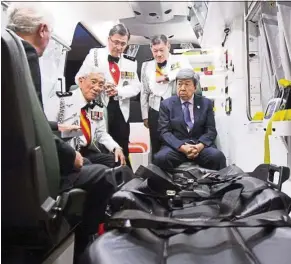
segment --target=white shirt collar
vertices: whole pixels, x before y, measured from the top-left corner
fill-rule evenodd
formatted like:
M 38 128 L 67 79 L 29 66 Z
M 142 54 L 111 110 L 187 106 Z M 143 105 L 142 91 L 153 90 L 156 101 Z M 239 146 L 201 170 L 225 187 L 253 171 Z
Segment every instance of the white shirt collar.
M 95 99 L 89 102 L 85 99 L 85 98 L 80 87 L 75 91 L 73 91 L 80 94 L 77 95 L 79 99 L 79 104 L 81 108 L 86 106 L 88 103 L 92 104 L 90 103 L 93 103 L 94 100 L 97 100 L 97 102 L 99 97 L 100 99 L 99 95 L 100 97 L 100 93 L 98 96 L 97 95 Z
M 108 46 L 107 46 L 103 49 L 105 49 L 107 54 L 110 55 L 110 52 Z M 119 58 L 119 62 L 122 57 L 123 57 L 124 53 L 121 53 L 120 57 Z

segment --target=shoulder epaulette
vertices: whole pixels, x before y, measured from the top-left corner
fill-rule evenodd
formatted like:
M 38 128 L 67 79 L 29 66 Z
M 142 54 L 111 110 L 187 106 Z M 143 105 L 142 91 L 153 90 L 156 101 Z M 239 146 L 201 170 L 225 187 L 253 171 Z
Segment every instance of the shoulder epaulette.
M 61 98 L 61 97 L 65 97 L 72 96 L 73 93 L 71 92 L 63 92 L 65 93 L 61 92 L 56 92 L 56 95 Z
M 72 92 L 68 91 L 69 92 L 62 92 L 58 91 L 57 90 L 56 95 L 61 98 L 63 97 L 67 97 L 72 96 Z
M 136 59 L 134 57 L 124 54 L 123 57 L 132 61 L 135 61 Z
M 154 60 L 153 56 L 152 58 L 147 59 L 144 61 L 150 61 Z

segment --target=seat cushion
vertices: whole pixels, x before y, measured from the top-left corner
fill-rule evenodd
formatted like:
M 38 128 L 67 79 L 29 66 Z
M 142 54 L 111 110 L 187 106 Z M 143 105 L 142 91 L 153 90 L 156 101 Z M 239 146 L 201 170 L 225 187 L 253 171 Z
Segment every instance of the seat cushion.
M 129 153 L 143 153 L 147 152 L 148 148 L 146 143 L 138 142 L 133 142 L 129 143 Z

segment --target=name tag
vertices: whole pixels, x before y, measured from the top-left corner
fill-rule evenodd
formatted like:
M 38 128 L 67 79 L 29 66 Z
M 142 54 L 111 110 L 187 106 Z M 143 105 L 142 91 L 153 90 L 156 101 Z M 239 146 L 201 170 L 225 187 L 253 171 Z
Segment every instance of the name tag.
M 124 79 L 130 79 L 131 80 L 135 78 L 135 73 L 133 72 L 128 72 L 125 71 L 121 72 L 121 78 Z
M 177 69 L 181 67 L 180 64 L 180 62 L 176 62 L 176 63 L 171 65 L 171 71 Z
M 103 120 L 103 112 L 97 111 L 91 111 L 91 119 L 96 121 L 101 120 Z

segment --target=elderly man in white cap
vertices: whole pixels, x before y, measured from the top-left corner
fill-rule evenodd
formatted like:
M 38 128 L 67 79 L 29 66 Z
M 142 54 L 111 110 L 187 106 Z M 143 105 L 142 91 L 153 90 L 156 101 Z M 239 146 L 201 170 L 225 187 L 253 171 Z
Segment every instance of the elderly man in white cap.
M 54 108 L 54 112 L 51 108 L 48 119 L 57 121 L 62 124 L 79 125 L 81 129 L 82 135 L 75 137 L 70 140 L 70 144 L 85 157 L 95 164 L 102 164 L 112 168 L 119 163 L 123 165 L 126 164 L 124 155 L 121 147 L 113 139 L 108 133 L 106 129 L 106 122 L 104 118 L 104 106 L 100 97 L 104 90 L 105 80 L 102 69 L 94 66 L 87 65 L 86 67 L 82 67 L 80 72 L 78 73 L 79 89 L 73 91 L 72 96 L 59 98 L 59 107 Z M 102 153 L 100 149 L 100 144 L 106 147 L 108 153 Z
M 168 170 L 176 167 L 185 162 L 192 160 L 199 165 L 208 169 L 218 170 L 226 167 L 226 159 L 223 153 L 217 149 L 214 143 L 217 135 L 214 116 L 212 101 L 204 97 L 195 94 L 197 82 L 195 75 L 192 69 L 181 69 L 177 74 L 176 80 L 177 88 L 177 95 L 164 100 L 161 104 L 159 114 L 159 125 L 158 129 L 162 140 L 162 146 L 160 150 L 154 157 L 154 163 L 161 168 Z

